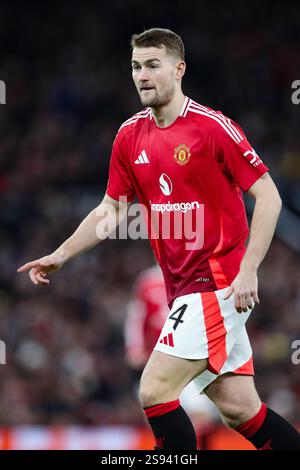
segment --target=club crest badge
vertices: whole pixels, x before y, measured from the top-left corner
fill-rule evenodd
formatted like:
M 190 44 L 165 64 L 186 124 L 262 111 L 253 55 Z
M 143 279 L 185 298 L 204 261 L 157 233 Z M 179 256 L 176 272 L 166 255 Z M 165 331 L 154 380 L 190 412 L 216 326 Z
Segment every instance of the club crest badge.
M 177 164 L 184 165 L 188 163 L 190 159 L 191 156 L 190 149 L 187 145 L 184 144 L 180 144 L 179 146 L 174 149 L 174 158 Z

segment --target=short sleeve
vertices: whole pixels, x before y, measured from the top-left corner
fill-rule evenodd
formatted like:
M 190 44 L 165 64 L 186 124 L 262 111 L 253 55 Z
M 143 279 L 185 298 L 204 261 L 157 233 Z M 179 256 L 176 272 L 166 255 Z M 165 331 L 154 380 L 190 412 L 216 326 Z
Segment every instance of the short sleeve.
M 124 147 L 124 136 L 122 137 L 118 133 L 113 144 L 110 162 L 109 171 L 109 175 L 106 193 L 112 198 L 116 200 L 126 197 L 129 202 L 132 201 L 135 195 L 135 191 L 127 164 L 128 161 L 125 148 Z
M 262 161 L 250 144 L 240 126 L 222 114 L 218 119 L 218 123 L 214 127 L 213 136 L 215 140 L 217 156 L 218 161 L 223 163 L 223 171 L 229 175 L 233 180 L 243 191 L 247 191 L 262 175 L 266 173 L 269 169 Z

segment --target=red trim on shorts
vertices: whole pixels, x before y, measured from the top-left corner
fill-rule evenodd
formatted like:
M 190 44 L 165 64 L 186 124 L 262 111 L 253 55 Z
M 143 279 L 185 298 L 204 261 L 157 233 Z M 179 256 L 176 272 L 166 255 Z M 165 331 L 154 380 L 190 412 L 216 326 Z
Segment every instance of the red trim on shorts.
M 180 402 L 178 398 L 177 400 L 165 403 L 157 404 L 153 406 L 145 408 L 144 409 L 145 415 L 146 413 L 147 418 L 157 417 L 168 413 L 176 409 L 180 406 Z
M 258 413 L 252 418 L 246 422 L 234 429 L 238 432 L 244 436 L 244 437 L 249 438 L 255 434 L 261 427 L 263 423 L 265 420 L 267 412 L 267 407 L 265 403 L 262 403 L 262 405 Z
M 253 359 L 252 355 L 251 358 L 245 364 L 238 368 L 233 371 L 232 372 L 236 374 L 247 375 L 255 375 L 254 368 Z
M 202 302 L 204 320 L 206 331 L 208 346 L 208 370 L 216 374 L 218 374 L 227 359 L 226 342 L 226 336 L 227 332 L 225 328 L 224 321 L 216 294 L 213 292 L 203 292 L 205 293 L 200 293 Z

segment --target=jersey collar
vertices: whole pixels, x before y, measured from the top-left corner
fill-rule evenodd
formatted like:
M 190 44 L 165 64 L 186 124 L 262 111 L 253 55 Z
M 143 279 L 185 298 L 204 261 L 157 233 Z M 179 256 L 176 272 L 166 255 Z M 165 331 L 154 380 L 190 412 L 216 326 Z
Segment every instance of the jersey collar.
M 185 117 L 187 113 L 186 112 L 188 108 L 190 100 L 189 97 L 185 96 L 185 99 L 182 107 L 178 116 Z M 154 119 L 153 118 L 152 108 L 147 108 L 150 110 L 150 120 Z

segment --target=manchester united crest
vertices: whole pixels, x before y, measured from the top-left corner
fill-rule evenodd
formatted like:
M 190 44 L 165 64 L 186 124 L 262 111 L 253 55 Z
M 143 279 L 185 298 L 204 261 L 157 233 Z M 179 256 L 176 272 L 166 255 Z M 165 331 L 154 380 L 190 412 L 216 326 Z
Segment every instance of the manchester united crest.
M 190 159 L 191 156 L 190 149 L 187 145 L 184 144 L 180 144 L 179 146 L 174 149 L 174 158 L 177 164 L 184 165 L 188 163 Z

